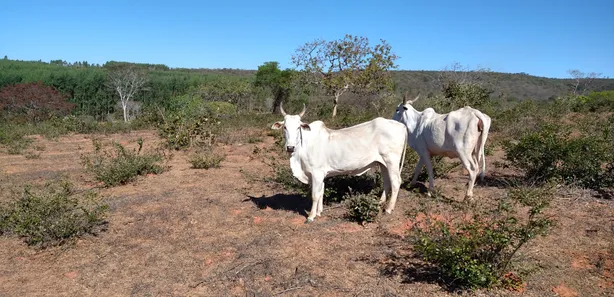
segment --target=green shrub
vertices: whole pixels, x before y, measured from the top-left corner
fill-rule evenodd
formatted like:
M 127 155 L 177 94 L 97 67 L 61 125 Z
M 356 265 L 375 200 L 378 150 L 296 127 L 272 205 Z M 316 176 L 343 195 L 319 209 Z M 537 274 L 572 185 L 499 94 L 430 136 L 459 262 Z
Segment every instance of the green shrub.
M 348 217 L 353 220 L 362 224 L 373 222 L 375 221 L 380 210 L 379 198 L 373 193 L 362 194 L 364 193 L 354 193 L 350 192 L 344 195 L 344 201 L 346 201 L 346 207 L 348 210 Z
M 192 165 L 191 168 L 198 169 L 202 169 L 219 168 L 221 163 L 225 159 L 225 155 L 212 152 L 211 150 L 205 150 L 205 151 L 193 153 L 190 157 L 189 161 Z
M 271 182 L 280 185 L 286 189 L 286 190 L 295 191 L 300 195 L 306 196 L 310 194 L 310 189 L 309 185 L 304 184 L 294 177 L 288 161 L 286 160 L 280 160 L 274 156 L 271 156 L 263 161 L 271 168 L 273 172 L 273 176 L 264 178 L 264 182 Z
M 328 177 L 324 180 L 325 187 L 323 196 L 325 203 L 331 203 L 340 202 L 344 200 L 347 194 L 351 191 L 356 194 L 380 193 L 383 189 L 383 183 L 379 172 L 368 172 L 360 176 L 343 175 Z M 300 195 L 309 196 L 311 192 L 311 186 L 303 183 L 293 176 L 288 159 L 282 158 L 280 162 L 279 157 L 270 156 L 267 161 L 265 158 L 265 163 L 270 166 L 273 172 L 273 176 L 264 178 L 265 182 L 272 182 L 282 186 L 287 190 L 294 191 Z
M 491 208 L 477 209 L 471 212 L 467 210 L 453 216 L 449 215 L 432 215 L 422 221 L 417 220 L 415 215 L 410 239 L 418 256 L 435 266 L 446 280 L 454 286 L 464 289 L 487 288 L 500 284 L 502 277 L 507 273 L 514 256 L 519 249 L 538 235 L 546 235 L 553 221 L 542 212 L 548 207 L 551 199 L 550 188 L 536 188 L 522 187 L 510 190 L 507 195 L 499 199 L 497 207 Z
M 27 185 L 19 198 L 5 206 L 0 208 L 0 234 L 15 234 L 23 237 L 28 245 L 37 245 L 43 247 L 59 245 L 72 238 L 95 232 L 97 228 L 103 224 L 108 205 L 100 203 L 96 193 L 89 191 L 82 194 L 75 193 L 71 184 L 65 181 L 61 182 L 48 183 L 38 191 Z
M 431 107 L 439 113 L 448 113 L 452 111 L 466 106 L 470 106 L 481 110 L 488 113 L 486 109 L 493 105 L 493 101 L 490 100 L 491 91 L 477 84 L 469 83 L 446 82 L 442 88 L 442 95 L 435 96 L 418 102 L 417 106 L 421 108 Z
M 128 183 L 138 176 L 151 173 L 156 174 L 162 173 L 165 169 L 164 165 L 159 164 L 163 159 L 162 155 L 158 153 L 151 153 L 141 154 L 143 143 L 142 139 L 138 140 L 139 147 L 138 150 L 128 150 L 118 143 L 113 143 L 113 149 L 103 150 L 102 145 L 98 140 L 94 139 L 93 142 L 95 150 L 92 154 L 86 154 L 82 155 L 82 163 L 88 171 L 94 175 L 97 180 L 103 182 L 105 186 L 113 186 Z
M 581 96 L 573 97 L 574 103 L 573 110 L 581 112 L 605 112 L 614 111 L 614 91 L 610 90 L 609 91 L 593 92 L 590 93 L 586 96 Z
M 586 134 L 571 138 L 571 129 L 560 125 L 546 124 L 534 132 L 525 133 L 517 142 L 503 141 L 503 147 L 506 154 L 505 158 L 508 164 L 524 171 L 527 179 L 543 182 L 556 178 L 560 179 L 566 183 L 594 189 L 613 186 L 608 177 L 610 167 L 614 162 L 613 144 L 609 130 L 604 130 L 602 134 Z
M 347 195 L 363 195 L 379 193 L 383 190 L 383 182 L 379 172 L 368 172 L 360 176 L 342 175 L 329 177 L 324 180 L 325 186 L 324 195 L 324 201 L 329 203 L 334 202 L 340 202 L 350 196 Z
M 204 102 L 204 107 L 208 109 L 212 114 L 217 115 L 232 115 L 236 114 L 237 109 L 236 108 L 232 103 L 220 101 L 206 101 L 208 102 Z
M 196 97 L 183 96 L 173 99 L 181 102 L 186 101 L 186 105 L 182 107 L 181 105 L 173 107 L 170 112 L 167 112 L 163 119 L 163 123 L 158 125 L 158 131 L 160 136 L 166 140 L 167 147 L 178 150 L 190 148 L 195 145 L 202 147 L 209 147 L 215 143 L 217 134 L 221 131 L 220 122 L 214 114 L 203 105 L 202 100 L 190 99 Z

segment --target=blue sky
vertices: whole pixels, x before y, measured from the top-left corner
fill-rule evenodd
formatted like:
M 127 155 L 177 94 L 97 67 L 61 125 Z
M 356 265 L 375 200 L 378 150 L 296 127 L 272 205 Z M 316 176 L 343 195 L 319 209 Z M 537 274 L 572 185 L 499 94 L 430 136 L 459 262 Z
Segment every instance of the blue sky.
M 478 66 L 501 72 L 520 72 L 549 77 L 568 77 L 567 69 L 578 69 L 584 72 L 598 72 L 614 78 L 614 0 L 594 0 L 576 1 L 560 0 L 420 1 L 334 1 L 179 1 L 24 1 L 7 0 L 0 7 L 0 56 L 7 55 L 10 59 L 47 61 L 61 59 L 71 62 L 82 61 L 101 64 L 109 60 L 164 64 L 171 67 L 255 69 L 265 61 L 279 61 L 282 67 L 292 67 L 290 57 L 298 46 L 318 38 L 329 40 L 342 38 L 346 33 L 368 37 L 373 44 L 384 38 L 400 58 L 397 63 L 403 70 L 439 70 L 455 62 L 474 68 Z

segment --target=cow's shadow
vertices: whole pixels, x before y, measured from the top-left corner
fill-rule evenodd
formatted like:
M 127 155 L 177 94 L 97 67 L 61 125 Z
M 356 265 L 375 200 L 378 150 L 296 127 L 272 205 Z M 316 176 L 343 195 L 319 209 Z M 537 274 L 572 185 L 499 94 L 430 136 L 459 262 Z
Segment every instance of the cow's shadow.
M 407 191 L 414 192 L 422 194 L 426 194 L 428 192 L 428 188 L 424 183 L 419 181 L 416 183 L 412 185 L 410 185 L 410 181 L 406 181 L 401 184 L 401 189 L 405 189 Z
M 303 196 L 296 194 L 274 194 L 276 195 L 256 197 L 247 195 L 248 199 L 243 200 L 246 201 L 250 201 L 256 205 L 260 209 L 266 209 L 267 207 L 276 210 L 281 210 L 292 211 L 297 213 L 301 215 L 307 216 L 307 212 L 306 210 L 311 208 L 311 201 Z

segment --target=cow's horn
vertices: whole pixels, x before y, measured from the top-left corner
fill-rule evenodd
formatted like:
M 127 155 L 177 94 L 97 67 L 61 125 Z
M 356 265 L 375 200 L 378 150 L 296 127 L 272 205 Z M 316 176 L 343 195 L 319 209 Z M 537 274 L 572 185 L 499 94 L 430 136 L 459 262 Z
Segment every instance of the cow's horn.
M 420 96 L 420 92 L 415 98 L 415 99 L 408 102 L 411 104 L 412 104 L 416 101 L 417 101 Z
M 299 113 L 299 117 L 302 117 L 306 111 L 306 107 L 304 102 L 303 104 L 303 108 L 300 114 Z
M 404 94 L 403 99 L 403 104 L 407 104 L 408 103 L 407 96 L 407 92 L 408 94 L 407 90 Z
M 283 108 L 283 102 L 280 102 L 280 110 L 281 114 L 285 117 L 287 115 Z

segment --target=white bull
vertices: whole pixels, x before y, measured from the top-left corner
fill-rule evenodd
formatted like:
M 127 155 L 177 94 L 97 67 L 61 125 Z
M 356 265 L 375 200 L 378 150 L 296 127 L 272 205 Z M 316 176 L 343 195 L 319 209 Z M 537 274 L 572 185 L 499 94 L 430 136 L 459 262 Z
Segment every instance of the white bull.
M 301 118 L 305 112 L 305 105 L 299 115 L 287 115 L 280 104 L 280 110 L 285 120 L 272 124 L 272 129 L 284 129 L 285 145 L 286 151 L 291 154 L 290 164 L 294 177 L 306 184 L 311 184 L 312 190 L 312 207 L 307 219 L 306 223 L 313 221 L 316 216 L 320 216 L 323 208 L 324 178 L 332 176 L 341 175 L 362 175 L 379 164 L 384 183 L 384 190 L 381 197 L 381 203 L 385 203 L 387 192 L 391 197 L 385 212 L 390 214 L 394 208 L 401 183 L 401 170 L 407 144 L 407 134 L 405 126 L 395 121 L 379 117 L 367 122 L 343 129 L 336 130 L 328 129 L 322 121 L 315 121 L 308 124 L 302 122 Z
M 415 169 L 411 185 L 415 184 L 423 165 L 426 166 L 429 178 L 429 194 L 434 190 L 433 173 L 431 156 L 439 155 L 451 158 L 459 158 L 465 168 L 469 173 L 469 180 L 465 197 L 471 200 L 473 196 L 473 189 L 478 172 L 482 181 L 485 173 L 485 160 L 484 149 L 491 123 L 491 118 L 478 110 L 468 106 L 458 109 L 447 114 L 438 114 L 431 108 L 426 108 L 422 113 L 413 108 L 412 103 L 416 101 L 420 95 L 413 100 L 409 101 L 405 94 L 403 103 L 399 104 L 392 119 L 402 123 L 407 127 L 408 135 L 408 143 L 418 154 L 420 158 Z

